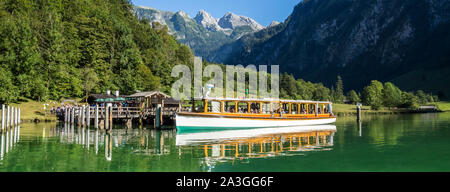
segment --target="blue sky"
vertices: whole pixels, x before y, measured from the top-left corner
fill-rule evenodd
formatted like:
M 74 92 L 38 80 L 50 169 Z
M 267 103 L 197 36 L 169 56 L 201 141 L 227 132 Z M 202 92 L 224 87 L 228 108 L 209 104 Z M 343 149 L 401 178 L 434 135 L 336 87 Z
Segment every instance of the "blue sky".
M 198 11 L 202 9 L 211 14 L 213 17 L 218 18 L 222 17 L 228 11 L 232 12 L 238 15 L 242 15 L 250 17 L 254 19 L 259 23 L 265 26 L 269 25 L 273 21 L 277 21 L 282 22 L 292 13 L 294 6 L 302 0 L 283 0 L 279 1 L 275 0 L 132 0 L 132 4 L 151 7 L 162 10 L 175 12 L 181 10 L 187 13 L 192 17 L 196 15 Z

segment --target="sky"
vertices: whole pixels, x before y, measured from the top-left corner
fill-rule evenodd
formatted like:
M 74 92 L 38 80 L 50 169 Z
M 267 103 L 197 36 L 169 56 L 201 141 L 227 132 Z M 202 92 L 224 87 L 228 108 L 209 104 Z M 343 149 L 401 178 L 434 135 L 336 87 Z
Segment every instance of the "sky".
M 273 21 L 283 22 L 292 12 L 295 5 L 299 3 L 302 0 L 280 0 L 282 1 L 274 0 L 130 0 L 135 5 L 146 6 L 155 8 L 161 10 L 175 12 L 181 10 L 189 14 L 190 17 L 195 17 L 198 11 L 203 9 L 214 17 L 219 18 L 223 16 L 228 12 L 232 12 L 238 15 L 248 16 L 248 17 L 252 18 L 262 25 L 267 26 Z

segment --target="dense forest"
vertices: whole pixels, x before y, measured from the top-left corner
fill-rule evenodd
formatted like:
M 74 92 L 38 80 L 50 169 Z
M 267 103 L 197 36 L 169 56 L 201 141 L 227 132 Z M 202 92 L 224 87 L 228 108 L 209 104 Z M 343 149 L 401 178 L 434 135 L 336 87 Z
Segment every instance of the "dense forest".
M 170 77 L 172 66 L 179 64 L 185 64 L 191 66 L 193 55 L 189 47 L 179 44 L 174 37 L 168 34 L 167 27 L 149 25 L 147 20 L 139 20 L 133 15 L 131 2 L 124 0 L 36 0 L 32 1 L 24 0 L 0 0 L 0 102 L 14 102 L 23 97 L 35 100 L 58 100 L 62 98 L 81 97 L 96 92 L 104 92 L 108 89 L 113 90 L 119 90 L 124 94 L 132 93 L 137 90 L 149 90 L 158 89 L 168 92 L 174 79 Z
M 435 102 L 439 101 L 439 96 L 419 90 L 415 92 L 407 91 L 403 91 L 394 84 L 390 82 L 383 83 L 373 79 L 361 92 L 351 90 L 344 94 L 344 83 L 341 77 L 337 76 L 335 83 L 330 90 L 321 83 L 314 83 L 300 79 L 296 80 L 292 74 L 284 73 L 280 75 L 280 97 L 286 99 L 316 100 L 327 101 L 332 101 L 335 103 L 343 103 L 352 104 L 361 103 L 368 106 L 375 110 L 379 110 L 383 107 L 392 107 L 416 109 L 420 106 L 431 102 Z

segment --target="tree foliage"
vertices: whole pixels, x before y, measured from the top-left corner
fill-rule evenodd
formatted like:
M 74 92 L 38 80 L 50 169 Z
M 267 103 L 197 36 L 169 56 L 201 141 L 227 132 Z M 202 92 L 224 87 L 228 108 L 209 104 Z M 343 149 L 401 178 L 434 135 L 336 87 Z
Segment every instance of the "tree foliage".
M 383 85 L 381 82 L 374 80 L 372 80 L 369 86 L 365 87 L 363 91 L 363 102 L 365 105 L 369 105 L 373 108 L 371 109 L 377 110 L 381 108 L 383 103 Z
M 81 97 L 91 93 L 99 93 L 108 90 L 119 90 L 124 94 L 134 93 L 137 89 L 143 91 L 157 89 L 168 92 L 174 79 L 170 78 L 170 69 L 177 64 L 190 64 L 193 60 L 192 51 L 186 46 L 179 44 L 173 36 L 164 28 L 155 28 L 146 20 L 139 20 L 133 13 L 131 4 L 126 0 L 91 0 L 77 1 L 55 0 L 37 0 L 33 1 L 19 0 L 3 0 L 0 4 L 0 92 L 0 102 L 7 102 L 16 101 L 20 96 L 38 100 L 57 100 L 70 97 Z

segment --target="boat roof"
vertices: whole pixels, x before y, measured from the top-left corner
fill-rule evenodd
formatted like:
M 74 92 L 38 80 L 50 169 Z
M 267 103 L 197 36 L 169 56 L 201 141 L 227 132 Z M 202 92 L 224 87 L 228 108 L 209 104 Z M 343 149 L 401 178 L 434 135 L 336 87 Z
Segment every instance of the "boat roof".
M 303 100 L 292 100 L 280 99 L 266 98 L 262 99 L 250 98 L 217 98 L 205 97 L 201 99 L 203 99 L 217 101 L 237 101 L 250 102 L 248 101 L 257 102 L 271 102 L 290 103 L 315 103 L 326 104 L 331 103 L 333 102 L 327 101 L 321 101 Z

